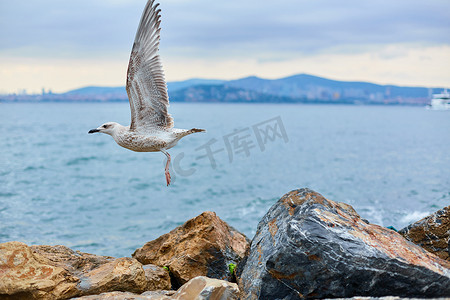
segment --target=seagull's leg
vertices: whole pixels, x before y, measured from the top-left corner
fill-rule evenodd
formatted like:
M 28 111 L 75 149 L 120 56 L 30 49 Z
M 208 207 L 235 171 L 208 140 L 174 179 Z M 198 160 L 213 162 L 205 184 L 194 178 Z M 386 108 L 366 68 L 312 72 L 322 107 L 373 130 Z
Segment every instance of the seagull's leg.
M 161 152 L 162 152 L 167 156 L 167 160 L 165 168 L 165 174 L 166 178 L 167 186 L 170 185 L 171 179 L 170 173 L 169 170 L 169 166 L 171 159 L 171 158 L 170 154 L 166 151 L 162 149 L 161 148 Z

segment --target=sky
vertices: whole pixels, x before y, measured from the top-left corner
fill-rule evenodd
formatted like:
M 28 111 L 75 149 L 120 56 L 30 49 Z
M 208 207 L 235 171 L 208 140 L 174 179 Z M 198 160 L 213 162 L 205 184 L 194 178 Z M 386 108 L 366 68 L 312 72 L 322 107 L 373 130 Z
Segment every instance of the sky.
M 193 78 L 234 79 L 251 76 L 273 79 L 303 73 L 339 80 L 354 81 L 366 81 L 382 84 L 435 87 L 450 87 L 450 1 L 446 0 L 280 0 L 276 1 L 246 0 L 209 1 L 205 0 L 161 0 L 161 36 L 160 53 L 167 81 L 175 81 Z M 0 93 L 16 93 L 25 90 L 29 93 L 40 93 L 42 89 L 62 92 L 85 86 L 125 86 L 127 64 L 137 28 L 146 0 L 0 0 Z

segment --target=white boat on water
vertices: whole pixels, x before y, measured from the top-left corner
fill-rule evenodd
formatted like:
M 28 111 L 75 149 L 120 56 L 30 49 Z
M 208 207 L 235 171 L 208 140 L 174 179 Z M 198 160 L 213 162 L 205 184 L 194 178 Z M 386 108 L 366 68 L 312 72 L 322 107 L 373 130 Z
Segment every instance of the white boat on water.
M 427 105 L 427 109 L 438 110 L 450 110 L 450 93 L 449 93 L 446 88 L 442 93 L 438 94 L 433 94 L 431 101 L 431 103 Z

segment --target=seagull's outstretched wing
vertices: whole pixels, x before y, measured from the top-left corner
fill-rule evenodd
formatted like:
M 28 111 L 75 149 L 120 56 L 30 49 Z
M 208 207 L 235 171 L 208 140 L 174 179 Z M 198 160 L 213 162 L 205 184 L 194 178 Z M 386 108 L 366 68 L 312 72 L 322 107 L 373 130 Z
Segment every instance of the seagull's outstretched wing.
M 131 130 L 156 127 L 169 128 L 173 127 L 173 118 L 168 114 L 169 98 L 168 100 L 167 87 L 158 52 L 160 36 L 160 9 L 157 8 L 159 4 L 154 5 L 154 0 L 149 0 L 146 5 L 137 31 L 130 58 L 127 74 L 127 81 L 126 88 L 130 104 L 131 112 Z

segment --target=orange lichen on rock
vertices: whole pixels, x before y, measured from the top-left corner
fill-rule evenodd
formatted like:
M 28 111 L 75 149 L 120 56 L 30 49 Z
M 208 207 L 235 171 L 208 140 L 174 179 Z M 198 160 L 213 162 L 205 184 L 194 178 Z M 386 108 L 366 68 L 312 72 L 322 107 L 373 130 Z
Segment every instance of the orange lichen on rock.
M 0 245 L 0 295 L 8 295 L 11 297 L 17 297 L 25 299 L 30 298 L 69 298 L 77 294 L 76 286 L 79 280 L 63 268 L 51 265 L 51 262 L 41 255 L 33 253 L 31 249 L 26 244 L 18 242 L 7 242 Z
M 242 299 L 248 300 L 259 299 L 295 299 L 299 297 L 328 298 L 337 298 L 357 296 L 379 296 L 441 297 L 450 293 L 450 266 L 447 262 L 406 240 L 399 234 L 392 230 L 373 224 L 361 218 L 350 205 L 329 200 L 309 189 L 299 189 L 288 193 L 272 206 L 260 222 L 255 236 L 252 241 L 248 255 L 243 264 L 239 266 L 236 275 L 242 295 Z

